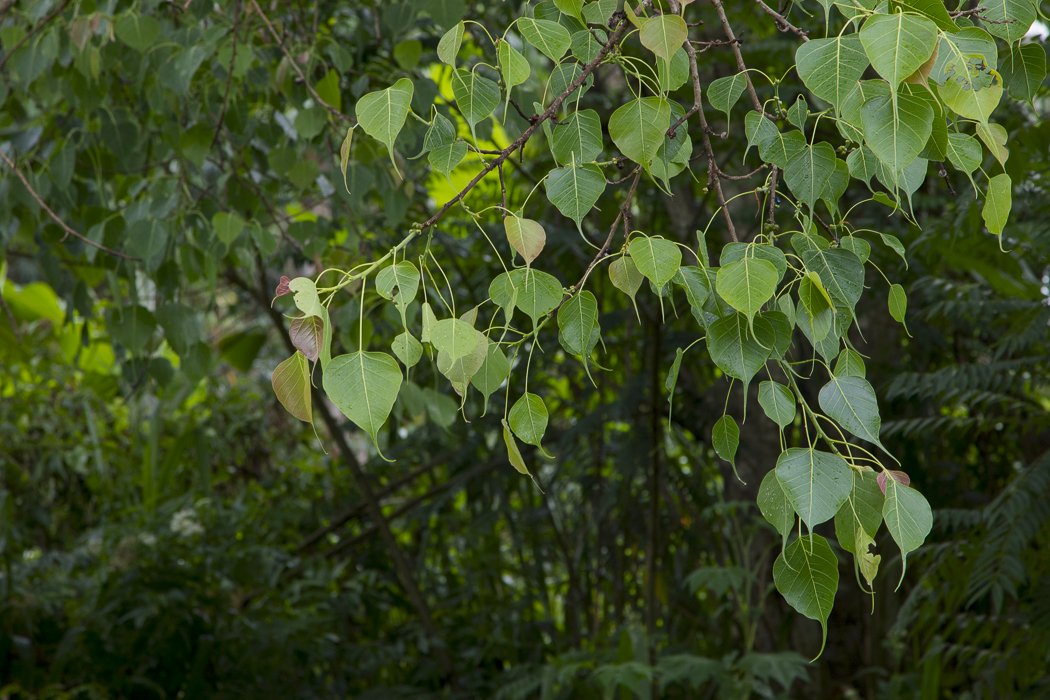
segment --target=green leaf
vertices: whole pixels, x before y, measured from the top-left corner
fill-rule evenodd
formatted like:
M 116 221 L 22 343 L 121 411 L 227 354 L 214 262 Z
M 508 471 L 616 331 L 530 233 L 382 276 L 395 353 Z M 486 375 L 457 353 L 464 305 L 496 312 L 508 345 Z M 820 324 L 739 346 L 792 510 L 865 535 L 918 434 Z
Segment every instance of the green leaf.
M 312 413 L 311 388 L 308 362 L 306 356 L 298 350 L 294 355 L 281 362 L 273 371 L 271 380 L 274 392 L 279 402 L 291 415 L 304 422 L 312 424 Z
M 812 208 L 816 202 L 823 194 L 836 167 L 835 149 L 828 142 L 821 142 L 814 145 L 807 144 L 790 156 L 784 169 L 784 180 L 788 186 L 798 199 Z
M 451 28 L 447 30 L 438 42 L 437 51 L 438 58 L 444 63 L 455 68 L 456 64 L 456 59 L 463 41 L 465 30 L 465 26 L 464 22 L 460 21 Z
M 1046 49 L 1040 43 L 1031 43 L 1012 48 L 1010 53 L 1004 64 L 1002 72 L 1004 76 L 1008 92 L 1015 99 L 1022 101 L 1032 101 L 1047 75 L 1046 60 Z
M 923 15 L 935 22 L 939 29 L 946 31 L 954 31 L 959 28 L 952 19 L 942 0 L 894 0 L 896 5 L 911 12 Z
M 794 421 L 796 413 L 796 402 L 794 396 L 788 387 L 775 381 L 768 380 L 760 383 L 758 395 L 759 404 L 767 417 L 782 429 L 786 428 Z
M 332 332 L 327 307 L 321 304 L 315 284 L 312 279 L 301 277 L 290 280 L 288 286 L 293 295 L 293 299 L 296 306 L 306 317 L 317 317 L 322 321 L 324 332 L 320 349 L 320 361 L 323 370 L 327 367 L 331 359 L 331 346 Z
M 918 491 L 902 484 L 892 477 L 886 480 L 886 490 L 882 513 L 888 530 L 900 549 L 902 557 L 902 570 L 898 588 L 905 575 L 907 555 L 921 546 L 932 528 L 932 511 L 928 502 Z
M 524 260 L 526 265 L 530 265 L 542 251 L 546 242 L 546 232 L 539 222 L 514 215 L 507 215 L 503 220 L 506 236 L 510 245 Z
M 592 2 L 588 2 L 583 9 L 583 15 L 586 22 L 594 24 L 606 25 L 617 9 L 620 0 L 597 0 Z
M 235 212 L 218 212 L 213 216 L 212 223 L 217 238 L 227 247 L 231 245 L 240 235 L 243 231 L 245 226 L 245 221 Z
M 447 351 L 439 350 L 437 358 L 437 367 L 440 373 L 448 379 L 454 390 L 458 395 L 465 398 L 470 382 L 487 360 L 488 342 L 484 334 L 471 328 L 474 334 L 473 346 L 469 353 L 454 357 Z
M 636 295 L 644 281 L 644 277 L 639 271 L 633 259 L 627 254 L 611 262 L 608 271 L 610 280 L 614 287 L 628 295 L 634 304 Z
M 479 342 L 486 341 L 483 335 L 467 322 L 456 318 L 438 320 L 430 329 L 430 343 L 440 352 L 447 354 L 450 360 L 456 360 L 464 357 L 474 352 Z
M 855 307 L 863 292 L 864 278 L 864 267 L 853 252 L 839 248 L 822 248 L 816 245 L 809 236 L 794 236 L 791 243 L 800 254 L 807 268 L 817 273 L 824 287 L 834 301 L 851 309 Z
M 526 392 L 513 404 L 508 415 L 509 424 L 515 435 L 523 442 L 537 447 L 542 450 L 542 440 L 548 424 L 548 412 L 542 400 L 538 395 Z
M 838 377 L 857 377 L 864 378 L 866 375 L 866 367 L 863 359 L 859 353 L 848 348 L 844 348 L 838 355 L 833 371 L 833 374 Z
M 163 31 L 163 27 L 155 17 L 128 12 L 119 16 L 114 25 L 115 34 L 118 39 L 139 53 L 145 53 L 156 46 L 157 40 Z
M 575 112 L 567 119 L 554 128 L 551 143 L 551 151 L 556 161 L 560 163 L 581 164 L 593 161 L 599 156 L 603 147 L 601 121 L 596 110 L 588 109 Z
M 1002 77 L 997 71 L 989 71 L 992 82 L 975 90 L 969 83 L 961 83 L 956 80 L 950 80 L 943 85 L 937 86 L 937 94 L 948 108 L 962 117 L 986 123 L 1001 100 L 1004 92 Z
M 812 94 L 834 106 L 838 107 L 860 79 L 869 64 L 857 35 L 847 35 L 839 37 L 811 40 L 800 45 L 796 52 L 796 63 L 799 76 Z
M 720 254 L 720 262 L 722 267 L 747 257 L 755 258 L 767 261 L 773 264 L 776 270 L 778 283 L 784 276 L 787 270 L 787 261 L 783 252 L 776 245 L 756 243 L 730 242 L 725 245 Z
M 491 395 L 497 391 L 510 374 L 510 366 L 506 356 L 497 343 L 488 342 L 485 360 L 479 369 L 471 378 L 470 383 L 484 396 L 485 410 L 487 410 L 487 403 Z
M 1032 0 L 981 0 L 978 5 L 981 16 L 987 18 L 986 29 L 992 34 L 1010 43 L 1016 42 L 1024 36 L 1036 18 L 1036 7 L 1037 3 Z
M 1006 147 L 1008 135 L 1004 127 L 999 124 L 993 123 L 982 123 L 978 122 L 975 129 L 977 135 L 987 148 L 990 153 L 1005 167 L 1006 162 L 1009 156 L 1009 151 Z
M 934 110 L 926 100 L 919 97 L 900 92 L 886 96 L 874 98 L 864 103 L 861 112 L 865 141 L 877 158 L 884 163 L 891 173 L 898 173 L 918 158 L 931 135 Z
M 526 58 L 512 45 L 505 39 L 499 42 L 497 53 L 501 75 L 506 93 L 506 101 L 509 102 L 512 88 L 527 81 L 531 74 L 531 66 Z
M 584 0 L 554 0 L 554 5 L 564 14 L 582 21 L 582 12 L 584 4 Z
M 716 291 L 729 305 L 746 316 L 750 322 L 765 303 L 771 299 L 775 293 L 778 280 L 777 268 L 772 263 L 764 259 L 746 256 L 719 268 L 716 279 Z
M 608 128 L 610 136 L 617 147 L 624 156 L 647 168 L 664 142 L 664 137 L 670 122 L 671 108 L 667 99 L 656 97 L 636 98 L 614 111 L 608 122 Z
M 585 362 L 598 343 L 600 335 L 598 323 L 598 307 L 596 298 L 590 291 L 584 290 L 572 297 L 560 307 L 557 317 L 559 332 L 559 340 L 563 348 L 570 354 L 584 358 Z
M 764 519 L 772 525 L 781 536 L 783 541 L 782 546 L 786 546 L 787 538 L 795 523 L 795 514 L 774 470 L 769 470 L 763 479 L 760 485 L 757 496 L 757 505 Z
M 876 481 L 876 474 L 872 471 L 858 471 L 854 470 L 852 474 L 852 485 L 850 493 L 846 501 L 835 515 L 834 522 L 836 538 L 844 550 L 856 555 L 857 530 L 863 531 L 869 538 L 874 538 L 882 522 L 883 516 L 883 495 Z
M 714 425 L 712 431 L 712 446 L 719 457 L 735 466 L 735 458 L 739 444 L 740 432 L 738 424 L 732 416 L 725 414 Z
M 793 508 L 810 530 L 833 517 L 848 497 L 851 489 L 851 471 L 849 465 L 838 455 L 809 448 L 789 448 L 779 456 L 776 467 L 776 475 Z
M 894 320 L 903 325 L 905 321 L 907 306 L 907 296 L 903 287 L 899 284 L 894 284 L 890 286 L 888 301 L 888 309 L 891 316 Z
M 1002 173 L 993 177 L 989 182 L 982 211 L 982 217 L 986 226 L 991 233 L 1001 237 L 1008 220 L 1012 204 L 1012 181 L 1009 175 Z
M 730 118 L 731 110 L 739 100 L 745 90 L 747 82 L 747 74 L 742 72 L 733 75 L 715 79 L 708 84 L 707 91 L 707 97 L 712 107 L 726 114 L 727 122 Z
M 457 132 L 455 126 L 449 119 L 439 112 L 435 112 L 434 116 L 428 129 L 425 134 L 423 148 L 424 152 L 430 152 L 439 147 L 451 144 L 456 141 Z
M 929 60 L 933 53 L 938 33 L 936 24 L 927 18 L 907 13 L 896 13 L 891 15 L 881 14 L 872 15 L 864 24 L 859 34 L 865 53 L 875 70 L 895 89 Z
M 948 137 L 947 156 L 950 163 L 958 170 L 969 176 L 980 167 L 983 157 L 983 151 L 979 142 L 973 137 L 967 134 L 957 133 L 950 133 Z
M 661 237 L 653 237 L 641 235 L 632 239 L 628 245 L 628 253 L 641 274 L 652 282 L 658 290 L 671 281 L 681 266 L 682 254 L 677 244 Z
M 594 206 L 605 190 L 606 180 L 600 168 L 592 164 L 578 166 L 567 166 L 551 170 L 544 182 L 547 198 L 563 215 L 572 220 L 581 228 L 582 221 Z
M 450 173 L 456 168 L 466 155 L 468 151 L 468 146 L 462 139 L 451 143 L 441 145 L 436 147 L 428 153 L 428 161 L 432 168 L 443 175 L 449 178 Z
M 400 368 L 394 358 L 384 353 L 358 351 L 332 358 L 323 373 L 323 387 L 330 400 L 347 418 L 370 436 L 374 444 L 377 444 L 377 435 L 390 414 L 397 397 L 403 378 Z
M 386 146 L 392 164 L 396 172 L 400 175 L 394 160 L 393 148 L 397 137 L 404 125 L 409 111 L 414 89 L 412 81 L 406 78 L 401 78 L 388 88 L 366 94 L 358 101 L 355 110 L 359 126 L 370 136 Z
M 953 32 L 940 34 L 935 60 L 929 78 L 941 86 L 951 79 L 964 84 L 971 90 L 978 89 L 987 83 L 987 70 L 998 68 L 998 51 L 994 38 L 981 28 L 969 27 Z
M 507 311 L 509 318 L 514 308 L 520 309 L 533 320 L 534 326 L 543 317 L 556 308 L 563 297 L 563 289 L 561 283 L 550 274 L 530 268 L 518 268 L 495 278 L 490 286 L 490 296 L 496 304 Z
M 375 285 L 378 294 L 385 299 L 394 301 L 399 308 L 404 308 L 414 299 L 418 291 L 420 282 L 420 274 L 413 263 L 403 260 L 380 271 L 376 276 Z
M 460 110 L 471 131 L 476 141 L 475 125 L 492 115 L 498 105 L 501 94 L 497 83 L 477 74 L 476 70 L 457 69 L 454 73 L 451 80 L 453 95 Z
M 656 64 L 659 88 L 665 94 L 676 90 L 684 85 L 690 79 L 690 70 L 688 56 L 683 48 L 679 48 L 672 56 L 670 61 L 660 58 L 656 58 Z
M 763 346 L 749 332 L 749 321 L 745 315 L 737 313 L 717 321 L 710 325 L 707 341 L 710 356 L 717 366 L 726 374 L 742 381 L 746 388 L 750 381 L 764 365 L 771 352 L 771 345 Z
M 571 36 L 568 31 L 557 22 L 526 17 L 522 17 L 517 20 L 518 29 L 525 40 L 553 61 L 557 63 L 571 45 Z
M 773 572 L 775 586 L 791 607 L 804 616 L 818 621 L 822 629 L 822 645 L 817 657 L 822 653 L 826 642 L 827 624 L 838 587 L 838 564 L 837 559 L 827 540 L 817 534 L 795 539 L 778 557 L 774 563 Z
M 349 127 L 340 147 L 340 171 L 344 180 L 344 187 L 349 195 L 351 194 L 349 188 L 347 180 L 347 170 L 351 148 L 353 135 L 356 125 Z
M 684 19 L 680 16 L 672 14 L 662 14 L 644 20 L 639 31 L 639 38 L 642 44 L 657 56 L 669 61 L 675 52 L 684 43 L 688 35 L 688 29 Z
M 818 401 L 822 410 L 831 418 L 852 434 L 876 445 L 882 447 L 879 436 L 881 425 L 881 419 L 874 389 L 868 381 L 860 377 L 845 376 L 847 377 L 833 377 L 819 392 Z
M 391 348 L 395 356 L 408 368 L 415 366 L 422 357 L 423 349 L 422 345 L 410 332 L 406 330 L 396 336 L 392 342 Z
M 501 420 L 503 436 L 508 455 L 508 460 L 514 469 L 521 474 L 532 477 L 525 463 L 510 427 L 506 420 Z

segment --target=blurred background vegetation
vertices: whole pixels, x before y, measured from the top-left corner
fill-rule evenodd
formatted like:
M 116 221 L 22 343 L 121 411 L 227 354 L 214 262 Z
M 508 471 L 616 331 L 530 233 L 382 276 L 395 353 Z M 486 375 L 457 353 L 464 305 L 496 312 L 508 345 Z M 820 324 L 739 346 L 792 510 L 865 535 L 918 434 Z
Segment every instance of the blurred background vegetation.
M 553 416 L 546 443 L 555 461 L 532 460 L 542 491 L 506 464 L 497 415 L 464 422 L 424 362 L 401 394 L 383 462 L 364 437 L 320 406 L 317 434 L 282 411 L 269 388 L 271 369 L 288 354 L 283 300 L 269 307 L 277 278 L 376 256 L 453 189 L 442 177 L 395 179 L 383 149 L 356 143 L 345 193 L 336 156 L 346 125 L 317 99 L 347 113 L 356 98 L 405 74 L 430 95 L 443 89 L 433 53 L 443 30 L 466 15 L 502 29 L 521 4 L 453 1 L 302 3 L 248 2 L 0 1 L 0 148 L 53 211 L 87 239 L 139 258 L 134 263 L 85 244 L 63 230 L 6 165 L 0 166 L 0 698 L 425 698 L 676 698 L 721 697 L 993 698 L 1050 696 L 1050 305 L 1050 127 L 1045 84 L 1033 103 L 1002 107 L 1010 136 L 1015 213 L 1001 252 L 982 226 L 968 182 L 931 176 L 914 203 L 922 230 L 873 207 L 869 220 L 906 243 L 909 264 L 877 245 L 871 254 L 883 271 L 909 288 L 909 335 L 890 320 L 880 294 L 867 294 L 858 313 L 869 377 L 883 401 L 884 438 L 936 510 L 935 529 L 895 594 L 900 561 L 884 560 L 875 601 L 847 581 L 839 594 L 822 658 L 818 625 L 793 613 L 771 587 L 770 568 L 781 542 L 754 507 L 754 490 L 780 450 L 777 433 L 752 404 L 735 480 L 707 439 L 726 402 L 726 382 L 708 361 L 684 363 L 669 421 L 664 378 L 677 349 L 693 340 L 688 318 L 664 325 L 654 295 L 640 295 L 640 316 L 597 279 L 605 346 L 593 386 L 579 364 L 551 345 L 529 381 L 543 389 Z M 492 266 L 470 221 L 452 214 L 437 233 L 456 289 L 484 297 Z M 680 182 L 674 198 L 640 197 L 638 218 L 651 231 L 685 240 L 712 215 L 700 183 Z M 744 2 L 728 7 L 754 66 L 777 67 L 795 44 Z M 548 216 L 548 245 L 564 280 L 589 259 L 570 223 Z M 741 126 L 711 113 L 725 163 L 739 164 L 745 148 Z M 621 101 L 624 87 L 608 83 L 584 98 L 605 114 Z M 496 144 L 528 125 L 511 111 L 504 126 L 478 125 Z M 711 50 L 703 63 L 711 78 L 736 72 L 731 55 Z M 356 340 L 358 304 L 347 304 L 335 325 Z M 397 318 L 364 319 L 363 334 L 387 337 Z M 424 127 L 409 120 L 402 153 L 417 153 Z M 527 160 L 508 184 L 520 196 L 533 186 Z

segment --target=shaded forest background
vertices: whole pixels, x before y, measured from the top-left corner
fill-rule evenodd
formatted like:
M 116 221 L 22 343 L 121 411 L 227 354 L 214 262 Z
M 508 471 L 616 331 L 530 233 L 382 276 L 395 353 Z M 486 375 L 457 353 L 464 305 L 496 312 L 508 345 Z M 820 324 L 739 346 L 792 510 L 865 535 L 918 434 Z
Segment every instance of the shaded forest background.
M 399 399 L 381 460 L 365 436 L 319 403 L 316 433 L 284 412 L 270 390 L 270 372 L 288 353 L 286 303 L 270 304 L 278 279 L 377 256 L 457 189 L 440 176 L 398 181 L 381 146 L 356 142 L 345 192 L 337 161 L 347 113 L 357 97 L 406 74 L 432 95 L 443 89 L 434 54 L 441 33 L 464 16 L 504 28 L 518 6 L 457 1 L 272 3 L 144 2 L 0 2 L 0 261 L 0 697 L 82 698 L 267 697 L 654 697 L 987 698 L 1047 696 L 1050 659 L 1050 336 L 1050 127 L 1045 83 L 1031 103 L 1004 104 L 998 118 L 1010 132 L 1014 212 L 1000 252 L 963 177 L 931 175 L 914 201 L 919 228 L 873 207 L 858 216 L 906 243 L 908 264 L 881 245 L 871 251 L 880 268 L 909 289 L 908 333 L 889 318 L 883 295 L 867 295 L 858 310 L 858 344 L 883 405 L 883 437 L 935 509 L 934 531 L 895 593 L 901 563 L 885 554 L 874 601 L 855 586 L 848 556 L 822 657 L 819 625 L 792 612 L 773 589 L 770 570 L 781 540 L 757 513 L 754 492 L 780 451 L 779 435 L 750 395 L 728 394 L 737 416 L 748 410 L 736 480 L 708 439 L 727 402 L 727 383 L 710 361 L 685 361 L 670 406 L 664 380 L 676 350 L 694 339 L 687 312 L 664 323 L 655 295 L 639 295 L 639 316 L 603 275 L 596 282 L 605 344 L 594 379 L 552 342 L 531 377 L 552 410 L 546 446 L 558 459 L 532 461 L 542 491 L 507 465 L 498 415 L 459 420 L 458 405 L 423 368 Z M 683 178 L 671 199 L 652 192 L 638 199 L 636 219 L 649 232 L 691 241 L 715 211 L 701 181 Z M 467 299 L 484 300 L 492 271 L 471 221 L 453 212 L 436 233 L 452 284 Z M 726 6 L 753 66 L 778 67 L 797 44 L 747 1 Z M 573 226 L 551 209 L 544 222 L 564 280 L 589 260 Z M 709 113 L 724 164 L 739 165 L 746 149 L 741 116 Z M 384 335 L 398 322 L 385 316 L 359 320 L 357 303 L 338 308 L 346 337 Z M 604 114 L 622 102 L 625 87 L 599 79 L 584 99 Z M 732 53 L 714 46 L 702 59 L 710 79 L 735 73 Z M 529 125 L 511 109 L 503 126 L 479 125 L 495 142 Z M 426 127 L 409 120 L 400 151 L 415 155 Z M 534 185 L 528 159 L 507 183 L 520 196 Z M 811 1 L 792 17 L 819 30 L 824 10 Z M 54 221 L 57 216 L 93 242 L 138 258 L 130 261 L 80 241 Z M 702 9 L 704 36 L 722 37 L 718 22 Z M 715 250 L 725 242 L 716 224 L 707 243 Z M 14 175 L 14 163 L 52 213 Z M 498 199 L 498 182 L 479 186 Z M 751 203 L 736 205 L 745 223 Z

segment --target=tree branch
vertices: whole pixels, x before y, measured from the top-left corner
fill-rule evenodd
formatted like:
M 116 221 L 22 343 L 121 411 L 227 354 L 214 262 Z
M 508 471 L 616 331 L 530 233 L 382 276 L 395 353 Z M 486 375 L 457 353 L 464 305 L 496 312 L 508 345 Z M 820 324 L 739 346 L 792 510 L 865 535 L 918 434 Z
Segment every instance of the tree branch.
M 72 236 L 88 245 L 115 257 L 127 260 L 138 260 L 136 258 L 92 240 L 75 230 L 59 217 L 33 187 L 25 176 L 13 161 L 4 153 L 0 150 L 0 158 L 13 172 L 40 207 L 45 211 L 54 222 L 58 224 L 67 236 Z
M 778 28 L 781 32 L 789 31 L 795 34 L 801 38 L 803 42 L 809 41 L 808 33 L 794 25 L 781 14 L 761 0 L 755 0 L 761 9 L 773 18 L 777 22 Z

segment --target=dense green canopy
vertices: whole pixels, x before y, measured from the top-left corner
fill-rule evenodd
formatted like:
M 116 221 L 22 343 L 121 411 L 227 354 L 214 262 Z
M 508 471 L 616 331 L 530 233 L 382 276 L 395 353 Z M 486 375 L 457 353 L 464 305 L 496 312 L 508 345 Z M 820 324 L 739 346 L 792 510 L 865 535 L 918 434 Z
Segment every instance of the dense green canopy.
M 1050 130 L 1043 2 L 904 0 L 554 0 L 490 3 L 444 0 L 289 3 L 272 0 L 0 0 L 0 695 L 20 697 L 491 697 L 508 698 L 879 697 L 1028 697 L 1050 692 L 1050 560 L 1042 543 L 1050 532 Z

